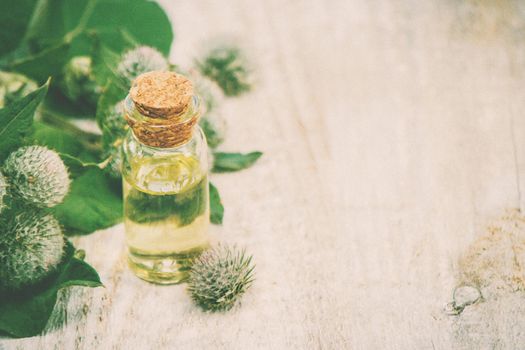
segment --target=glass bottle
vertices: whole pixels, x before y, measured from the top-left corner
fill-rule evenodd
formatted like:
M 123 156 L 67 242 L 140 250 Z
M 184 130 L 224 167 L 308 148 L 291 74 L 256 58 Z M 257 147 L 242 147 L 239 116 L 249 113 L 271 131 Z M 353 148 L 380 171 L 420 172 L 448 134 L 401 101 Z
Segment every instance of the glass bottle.
M 122 148 L 122 166 L 125 226 L 129 266 L 139 278 L 161 284 L 181 283 L 186 279 L 193 259 L 208 247 L 209 208 L 207 146 L 205 137 L 197 122 L 199 117 L 199 98 L 194 95 L 191 82 L 184 77 L 172 72 L 154 72 L 140 75 L 135 81 L 125 102 L 125 117 L 130 127 Z

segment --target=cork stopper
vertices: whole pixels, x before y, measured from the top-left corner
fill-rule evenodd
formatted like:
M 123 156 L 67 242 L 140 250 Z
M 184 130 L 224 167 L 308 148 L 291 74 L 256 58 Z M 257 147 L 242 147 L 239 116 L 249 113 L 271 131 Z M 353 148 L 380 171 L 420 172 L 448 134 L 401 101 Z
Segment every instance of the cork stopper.
M 141 75 L 134 80 L 128 98 L 133 102 L 126 112 L 125 117 L 137 138 L 146 145 L 163 148 L 175 147 L 191 140 L 194 125 L 198 122 L 199 114 L 196 109 L 192 83 L 185 77 L 174 72 L 158 71 L 152 71 Z
M 143 114 L 155 118 L 168 118 L 171 116 L 180 114 L 184 112 L 190 103 L 193 93 L 193 85 L 187 78 L 174 72 L 164 71 L 153 71 L 142 74 L 134 80 L 133 84 L 130 91 L 130 95 L 137 109 Z

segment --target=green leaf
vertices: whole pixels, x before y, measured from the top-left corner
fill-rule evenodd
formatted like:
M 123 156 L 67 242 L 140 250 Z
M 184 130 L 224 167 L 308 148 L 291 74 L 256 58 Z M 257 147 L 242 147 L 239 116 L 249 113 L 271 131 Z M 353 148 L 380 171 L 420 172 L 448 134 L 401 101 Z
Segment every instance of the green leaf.
M 209 185 L 210 203 L 210 221 L 214 224 L 222 224 L 223 220 L 224 213 L 224 209 L 218 190 L 210 181 Z
M 35 0 L 4 0 L 0 2 L 0 56 L 5 54 L 15 49 L 24 37 L 25 31 L 31 17 L 32 12 L 37 1 Z
M 110 46 L 117 52 L 123 52 L 125 44 L 119 31 L 124 30 L 132 37 L 142 44 L 155 47 L 167 55 L 173 39 L 172 27 L 167 16 L 159 5 L 151 1 L 137 0 L 77 0 L 73 1 L 61 0 L 41 0 L 28 29 L 27 39 L 34 45 L 41 48 L 62 40 L 61 38 L 72 39 L 72 47 L 68 57 L 90 54 L 91 46 L 91 40 L 88 33 L 96 32 L 104 44 Z
M 97 4 L 94 11 L 87 24 L 86 29 L 92 30 L 99 33 L 102 43 L 110 47 L 117 52 L 121 53 L 127 47 L 128 41 L 122 39 L 121 31 L 125 31 L 131 37 L 141 44 L 154 47 L 160 50 L 164 54 L 168 56 L 173 38 L 172 27 L 168 17 L 157 3 L 151 1 L 137 0 L 100 0 Z M 89 39 L 79 38 L 75 44 L 78 48 L 89 45 Z M 82 40 L 87 40 L 83 43 L 82 44 Z
M 32 135 L 32 142 L 41 145 L 46 146 L 58 152 L 77 156 L 82 153 L 83 149 L 82 145 L 75 136 L 66 132 L 62 129 L 36 121 L 33 126 L 34 131 Z
M 100 279 L 96 271 L 89 265 L 83 261 L 74 257 L 75 248 L 67 241 L 64 259 L 57 269 L 57 272 L 47 280 L 40 284 L 29 289 L 24 290 L 16 295 L 6 294 L 0 296 L 0 331 L 14 337 L 28 337 L 38 335 L 45 329 L 54 307 L 57 299 L 57 294 L 60 289 L 74 285 L 90 287 L 95 287 L 102 286 Z
M 46 95 L 49 83 L 49 81 L 38 89 L 19 100 L 15 101 L 6 107 L 0 110 L 0 161 L 3 161 L 9 153 L 22 144 L 23 138 L 31 129 L 33 121 L 33 116 L 36 109 Z
M 104 88 L 103 91 L 98 100 L 97 106 L 96 119 L 98 126 L 103 130 L 103 123 L 109 110 L 114 107 L 117 103 L 121 101 L 126 97 L 127 91 L 113 81 L 109 81 Z
M 79 177 L 87 170 L 100 167 L 100 166 L 92 161 L 95 157 L 85 150 L 84 150 L 82 145 L 73 135 L 69 134 L 63 130 L 50 126 L 40 122 L 35 122 L 35 131 L 32 137 L 32 141 L 37 144 L 46 146 L 58 152 L 62 160 L 68 169 L 70 175 L 73 179 Z
M 96 230 L 111 226 L 121 221 L 122 215 L 122 206 L 121 193 L 114 188 L 120 188 L 120 184 L 107 177 L 96 162 L 96 156 L 85 149 L 75 136 L 61 129 L 41 123 L 35 123 L 35 131 L 32 137 L 34 142 L 44 145 L 57 151 L 68 168 L 71 175 L 74 179 L 69 193 L 63 203 L 52 209 L 62 225 L 66 228 L 67 234 L 83 234 L 90 233 Z
M 43 104 L 46 110 L 52 113 L 60 116 L 65 119 L 79 118 L 80 119 L 92 119 L 95 115 L 95 106 L 89 101 L 85 99 L 81 99 L 77 101 L 72 101 L 66 97 L 57 84 L 51 84 L 48 94 Z
M 239 153 L 230 153 L 214 152 L 214 165 L 212 171 L 215 172 L 229 172 L 238 171 L 249 167 L 252 165 L 262 156 L 262 152 L 257 151 L 245 154 Z
M 124 84 L 124 82 L 119 79 L 117 72 L 117 68 L 121 58 L 121 54 L 108 47 L 101 43 L 99 39 L 95 37 L 95 42 L 92 55 L 92 71 L 96 81 L 100 86 L 104 86 L 106 92 L 111 86 L 111 91 L 126 91 L 130 88 Z M 113 86 L 107 84 L 111 82 Z
M 70 173 L 75 177 L 78 176 L 86 170 L 93 167 L 100 167 L 96 163 L 98 154 L 94 151 L 89 151 L 80 140 L 80 136 L 63 128 L 52 126 L 38 121 L 33 124 L 34 131 L 30 138 L 31 142 L 48 147 L 60 153 L 62 159 L 70 169 Z
M 72 178 L 76 178 L 82 175 L 87 171 L 91 169 L 100 169 L 99 165 L 95 163 L 84 162 L 77 158 L 65 153 L 59 153 L 60 157 L 68 169 L 69 173 Z
M 67 53 L 69 49 L 69 42 L 60 42 L 60 43 L 33 54 L 28 55 L 8 63 L 7 67 L 11 70 L 24 74 L 40 82 L 44 81 L 47 77 L 59 74 L 67 61 Z
M 120 55 L 132 42 L 155 47 L 167 56 L 173 39 L 172 27 L 167 16 L 158 4 L 150 1 L 138 0 L 78 0 L 74 1 L 60 0 L 41 0 L 35 5 L 29 0 L 22 0 L 13 5 L 14 0 L 8 0 L 6 4 L 0 4 L 0 18 L 6 23 L 13 23 L 16 33 L 11 28 L 0 32 L 0 39 L 6 40 L 6 46 L 0 45 L 0 52 L 10 53 L 0 59 L 0 67 L 20 72 L 40 81 L 51 75 L 58 75 L 69 58 L 80 55 L 90 55 L 92 50 L 92 36 L 94 32 L 101 43 Z M 30 21 L 28 12 L 34 8 Z M 10 17 L 19 14 L 21 19 Z M 22 30 L 27 23 L 27 30 Z M 6 27 L 1 23 L 0 28 Z
M 73 181 L 70 192 L 66 197 L 63 203 L 53 208 L 52 210 L 59 221 L 65 227 L 68 234 L 87 234 L 97 230 L 113 226 L 121 221 L 123 212 L 122 196 L 113 189 L 118 185 L 114 181 L 105 175 L 102 170 L 93 168 L 88 170 L 82 175 Z

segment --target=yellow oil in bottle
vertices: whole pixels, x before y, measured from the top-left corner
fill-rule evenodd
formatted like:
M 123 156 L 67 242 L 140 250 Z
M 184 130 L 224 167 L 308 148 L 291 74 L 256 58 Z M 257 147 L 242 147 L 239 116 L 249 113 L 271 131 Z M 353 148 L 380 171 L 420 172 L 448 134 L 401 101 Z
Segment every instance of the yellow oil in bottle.
M 124 172 L 123 186 L 126 239 L 129 251 L 129 265 L 136 275 L 145 280 L 162 284 L 180 283 L 186 279 L 193 259 L 208 247 L 209 204 L 208 183 L 207 175 L 195 157 L 180 154 L 173 156 L 133 160 L 129 172 Z

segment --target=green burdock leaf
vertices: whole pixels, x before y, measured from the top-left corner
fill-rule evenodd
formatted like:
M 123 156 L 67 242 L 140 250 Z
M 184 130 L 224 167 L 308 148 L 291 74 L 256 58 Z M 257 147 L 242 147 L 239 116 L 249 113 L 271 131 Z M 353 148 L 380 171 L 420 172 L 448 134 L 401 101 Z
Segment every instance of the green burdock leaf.
M 62 129 L 37 121 L 33 125 L 34 132 L 31 136 L 32 141 L 37 144 L 42 145 L 55 150 L 55 151 L 72 155 L 77 156 L 83 151 L 82 145 L 75 136 L 66 132 Z
M 119 223 L 122 219 L 123 210 L 121 194 L 114 191 L 115 183 L 99 169 L 91 168 L 73 182 L 69 193 L 66 197 L 63 203 L 53 208 L 52 210 L 59 221 L 65 227 L 67 234 L 87 234 L 97 230 L 109 227 Z
M 90 162 L 85 162 L 75 157 L 68 154 L 63 153 L 59 153 L 62 160 L 68 169 L 69 175 L 70 173 L 71 178 L 76 178 L 82 175 L 87 171 L 91 169 L 100 169 L 99 164 Z
M 31 137 L 31 141 L 40 145 L 46 146 L 58 152 L 61 158 L 67 167 L 71 177 L 74 179 L 80 176 L 89 169 L 100 168 L 100 165 L 96 163 L 96 154 L 87 150 L 77 136 L 62 129 L 39 122 L 34 122 L 34 132 Z
M 33 12 L 33 9 L 37 1 L 35 0 L 4 0 L 0 2 L 0 55 L 3 55 L 15 49 L 19 44 L 23 38 L 27 26 Z
M 48 78 L 46 77 L 58 75 L 67 61 L 67 55 L 69 48 L 69 42 L 61 42 L 36 53 L 33 53 L 8 63 L 8 69 L 21 73 L 39 82 L 43 81 Z
M 117 72 L 117 68 L 121 58 L 121 54 L 106 46 L 101 43 L 98 37 L 96 36 L 93 51 L 92 71 L 96 81 L 99 85 L 104 87 L 103 93 L 109 93 L 111 97 L 117 94 L 122 96 L 122 92 L 128 93 L 129 87 L 124 82 L 120 80 Z
M 75 135 L 54 127 L 40 123 L 35 123 L 35 131 L 32 138 L 35 143 L 46 146 L 57 151 L 68 168 L 72 178 L 74 178 L 70 190 L 63 203 L 51 209 L 55 215 L 65 229 L 67 234 L 87 234 L 97 230 L 109 227 L 121 221 L 122 217 L 122 202 L 120 190 L 121 185 L 105 175 L 96 162 L 96 156 L 84 147 Z
M 264 153 L 257 151 L 245 154 L 239 153 L 232 153 L 214 152 L 214 162 L 212 172 L 232 172 L 241 170 L 249 167 L 255 163 L 262 155 Z
M 4 293 L 0 293 L 0 332 L 17 338 L 34 336 L 39 334 L 45 329 L 54 307 L 57 299 L 57 294 L 60 289 L 70 286 L 79 286 L 94 287 L 103 286 L 96 271 L 89 265 L 83 261 L 74 257 L 75 250 L 71 243 L 67 242 L 65 255 L 63 261 L 58 267 L 56 272 L 46 280 L 38 285 L 15 294 Z
M 6 107 L 0 110 L 0 161 L 4 160 L 10 152 L 21 145 L 24 137 L 30 132 L 33 121 L 34 112 L 45 96 L 49 85 L 49 80 L 48 82 L 23 98 L 13 102 Z
M 63 38 L 72 39 L 72 45 L 69 57 L 89 54 L 91 43 L 88 33 L 96 32 L 104 44 L 109 45 L 117 52 L 122 52 L 125 44 L 118 30 L 125 30 L 140 43 L 158 48 L 163 54 L 168 54 L 173 38 L 172 28 L 167 16 L 159 5 L 155 2 L 142 0 L 77 0 L 73 2 L 65 0 L 41 0 L 35 10 L 33 18 L 28 27 L 26 37 L 29 42 L 33 45 L 41 48 L 57 42 Z
M 214 224 L 222 224 L 223 220 L 224 212 L 224 207 L 221 200 L 219 193 L 216 187 L 210 182 L 209 184 L 210 206 L 210 221 Z
M 127 48 L 128 42 L 122 38 L 122 31 L 126 32 L 132 38 L 143 45 L 151 46 L 160 50 L 164 54 L 168 56 L 173 38 L 172 26 L 167 16 L 160 6 L 156 3 L 151 1 L 137 0 L 100 0 L 96 5 L 93 14 L 89 19 L 86 26 L 86 30 L 97 32 L 102 42 L 106 45 L 110 46 L 114 50 L 120 53 Z M 89 38 L 80 37 L 74 45 L 73 51 L 79 51 L 90 46 Z M 76 55 L 81 52 L 75 52 Z
M 110 113 L 110 109 L 114 107 L 117 103 L 121 101 L 126 97 L 127 91 L 121 85 L 112 80 L 106 83 L 106 85 L 103 90 L 103 91 L 98 100 L 97 106 L 96 119 L 97 123 L 102 130 L 103 128 L 104 122 L 108 113 Z

